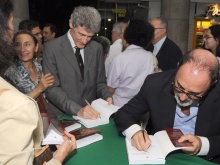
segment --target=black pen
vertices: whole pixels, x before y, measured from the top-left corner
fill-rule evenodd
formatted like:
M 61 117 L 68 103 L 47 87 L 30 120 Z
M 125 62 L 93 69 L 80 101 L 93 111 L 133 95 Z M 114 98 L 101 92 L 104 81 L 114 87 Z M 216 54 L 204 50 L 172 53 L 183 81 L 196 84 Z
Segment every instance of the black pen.
M 145 135 L 144 136 L 145 129 L 143 123 L 141 121 L 141 129 L 143 136 L 145 142 L 146 142 Z

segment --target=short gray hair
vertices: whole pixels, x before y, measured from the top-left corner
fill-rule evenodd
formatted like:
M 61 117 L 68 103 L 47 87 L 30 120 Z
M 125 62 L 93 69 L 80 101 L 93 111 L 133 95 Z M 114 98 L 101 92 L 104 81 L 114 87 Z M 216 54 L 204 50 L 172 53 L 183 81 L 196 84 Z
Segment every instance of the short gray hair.
M 87 6 L 78 6 L 77 8 L 76 6 L 71 15 L 71 16 L 73 27 L 83 26 L 90 32 L 96 33 L 99 32 L 101 23 L 101 17 L 99 13 L 95 8 Z
M 167 29 L 168 28 L 168 24 L 166 19 L 159 17 L 157 17 L 155 18 L 150 21 L 154 20 L 158 20 L 161 21 L 161 26 L 162 24 L 163 28 Z
M 122 22 L 118 22 L 113 25 L 112 33 L 113 31 L 116 32 L 118 36 L 121 34 L 122 34 L 122 27 L 124 23 Z

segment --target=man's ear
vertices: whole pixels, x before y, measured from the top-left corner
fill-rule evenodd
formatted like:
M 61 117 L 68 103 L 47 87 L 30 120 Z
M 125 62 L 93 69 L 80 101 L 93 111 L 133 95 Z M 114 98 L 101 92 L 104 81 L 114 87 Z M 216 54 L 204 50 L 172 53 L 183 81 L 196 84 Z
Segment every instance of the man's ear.
M 55 37 L 55 33 L 53 31 L 52 36 Z
M 73 28 L 72 21 L 73 20 L 69 19 L 69 26 L 71 30 Z

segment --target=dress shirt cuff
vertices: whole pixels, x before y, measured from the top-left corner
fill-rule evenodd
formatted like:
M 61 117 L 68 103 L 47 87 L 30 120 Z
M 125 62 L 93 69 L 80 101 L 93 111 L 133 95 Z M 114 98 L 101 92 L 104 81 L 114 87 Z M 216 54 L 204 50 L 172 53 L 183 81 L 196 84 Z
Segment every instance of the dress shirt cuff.
M 200 151 L 197 155 L 199 156 L 203 156 L 208 154 L 210 146 L 209 141 L 206 137 L 197 136 L 201 139 L 202 145 Z
M 132 140 L 131 139 L 135 133 L 141 130 L 141 128 L 138 124 L 134 124 L 128 128 L 124 131 L 123 130 L 122 134 L 127 137 L 128 140 Z

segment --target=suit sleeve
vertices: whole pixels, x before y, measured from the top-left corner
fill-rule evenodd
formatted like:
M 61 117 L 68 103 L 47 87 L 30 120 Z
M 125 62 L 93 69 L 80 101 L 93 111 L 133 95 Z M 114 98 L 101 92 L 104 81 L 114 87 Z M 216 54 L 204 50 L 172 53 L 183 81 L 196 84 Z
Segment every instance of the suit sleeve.
M 47 99 L 54 105 L 66 113 L 72 115 L 76 115 L 78 111 L 83 107 L 81 106 L 69 98 L 65 91 L 61 88 L 60 83 L 59 76 L 59 72 L 57 66 L 56 55 L 55 48 L 51 47 L 54 45 L 44 44 L 43 59 L 43 71 L 45 74 L 50 72 L 51 73 L 55 76 L 55 82 L 53 86 L 49 88 L 45 91 Z

